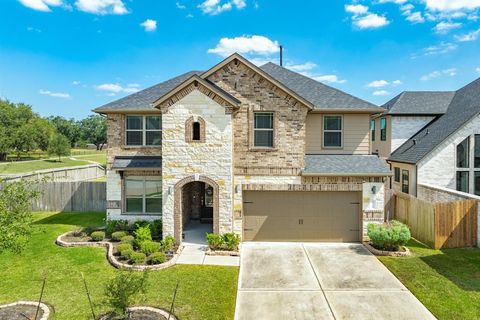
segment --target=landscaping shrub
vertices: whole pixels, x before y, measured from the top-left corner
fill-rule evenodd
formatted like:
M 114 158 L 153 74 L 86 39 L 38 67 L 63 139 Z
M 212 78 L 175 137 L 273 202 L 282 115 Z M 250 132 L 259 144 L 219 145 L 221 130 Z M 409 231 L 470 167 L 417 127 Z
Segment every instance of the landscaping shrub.
M 138 228 L 134 231 L 136 243 L 139 244 L 145 241 L 150 241 L 152 240 L 151 233 L 149 226 L 148 225 L 146 226 L 140 227 Z
M 162 220 L 153 220 L 149 225 L 151 232 L 152 238 L 159 239 L 162 237 L 162 228 L 163 230 Z
M 128 231 L 129 229 L 129 224 L 127 220 L 110 220 L 106 222 L 106 228 L 105 230 L 108 235 L 110 235 L 117 231 Z
M 127 243 L 120 243 L 117 247 L 117 251 L 121 253 L 122 252 L 125 250 L 129 249 L 133 251 L 133 248 L 131 244 Z
M 105 304 L 109 306 L 115 314 L 125 316 L 129 307 L 133 304 L 134 299 L 137 294 L 146 292 L 147 286 L 148 272 L 144 271 L 141 275 L 132 271 L 120 271 L 114 278 L 109 281 L 105 287 L 105 298 L 106 296 Z
M 393 221 L 382 224 L 376 224 L 372 223 L 368 224 L 367 229 L 367 233 L 374 247 L 381 250 L 395 251 L 399 250 L 400 246 L 404 246 L 410 239 L 411 235 L 409 228 L 404 224 L 398 221 L 392 220 Z
M 111 234 L 111 237 L 113 241 L 121 241 L 122 238 L 128 235 L 127 232 L 123 231 L 116 231 Z
M 238 247 L 240 243 L 240 237 L 236 234 L 232 232 L 233 233 L 227 233 L 223 234 L 223 239 L 224 245 L 227 250 L 233 251 L 238 250 Z
M 140 251 L 144 253 L 145 255 L 149 255 L 160 250 L 161 246 L 161 243 L 152 241 L 143 241 L 145 242 L 140 242 L 139 245 Z
M 154 252 L 149 256 L 149 260 L 151 264 L 160 264 L 166 262 L 166 257 L 165 253 L 161 252 Z
M 176 243 L 176 242 L 175 238 L 169 235 L 170 236 L 166 236 L 161 242 L 163 251 L 172 251 Z
M 135 251 L 133 249 L 129 248 L 127 249 L 122 250 L 124 251 L 120 251 L 120 256 L 126 260 L 130 260 L 132 255 Z
M 134 244 L 134 237 L 130 235 L 127 235 L 125 236 L 120 239 L 121 241 L 121 243 L 128 243 L 132 245 Z
M 90 234 L 92 235 L 90 235 L 93 241 L 100 241 L 104 240 L 105 236 L 105 232 L 103 231 L 95 231 Z
M 141 252 L 134 252 L 130 255 L 130 259 L 129 259 L 132 263 L 136 265 L 137 264 L 141 264 L 145 262 L 146 257 L 145 253 Z
M 207 233 L 206 235 L 206 239 L 210 249 L 215 250 L 221 249 L 224 243 L 223 237 L 221 235 L 212 233 Z

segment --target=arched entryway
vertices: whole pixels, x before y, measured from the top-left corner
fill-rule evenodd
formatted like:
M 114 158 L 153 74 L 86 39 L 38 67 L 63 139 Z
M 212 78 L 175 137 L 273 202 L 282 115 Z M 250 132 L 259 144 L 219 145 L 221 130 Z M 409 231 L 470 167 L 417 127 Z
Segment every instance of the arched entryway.
M 175 203 L 174 208 L 174 236 L 178 243 L 183 241 L 182 234 L 185 226 L 191 222 L 211 224 L 210 232 L 218 233 L 219 227 L 219 186 L 215 181 L 205 176 L 200 175 L 198 176 L 192 176 L 182 179 L 175 185 L 174 192 L 175 192 L 174 199 Z M 206 230 L 204 227 L 202 230 Z

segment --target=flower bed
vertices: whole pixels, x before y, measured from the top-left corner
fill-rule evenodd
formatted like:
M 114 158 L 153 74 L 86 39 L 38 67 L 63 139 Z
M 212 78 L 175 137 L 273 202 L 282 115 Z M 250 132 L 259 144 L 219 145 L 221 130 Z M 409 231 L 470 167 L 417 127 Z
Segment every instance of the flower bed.
M 404 256 L 408 256 L 411 254 L 409 249 L 402 245 L 398 251 L 392 251 L 380 250 L 373 247 L 371 243 L 365 242 L 364 241 L 364 246 L 373 254 L 377 256 L 397 256 L 399 257 Z
M 218 234 L 211 233 L 207 233 L 206 238 L 208 245 L 208 249 L 206 253 L 207 255 L 228 256 L 240 256 L 239 251 L 240 239 L 238 235 L 234 233 L 226 233 L 222 235 Z
M 0 305 L 0 319 L 17 320 L 34 319 L 37 311 L 38 302 L 30 301 L 19 301 L 4 305 Z M 47 320 L 50 315 L 50 311 L 47 305 L 41 302 L 37 317 L 37 320 Z
M 100 316 L 100 320 L 108 320 L 112 319 L 119 320 L 127 319 L 132 320 L 178 320 L 175 316 L 170 314 L 170 313 L 161 309 L 150 307 L 139 306 L 135 307 L 128 308 L 128 318 L 124 317 L 112 317 L 109 315 Z
M 58 237 L 56 243 L 61 246 L 69 247 L 76 246 L 102 246 L 107 248 L 107 258 L 112 265 L 119 268 L 127 268 L 136 270 L 153 269 L 160 269 L 174 265 L 182 248 L 177 245 L 172 237 L 167 237 L 159 241 L 153 241 L 150 226 L 148 223 L 144 225 L 137 225 L 134 228 L 129 225 L 121 225 L 124 230 L 116 230 L 107 226 L 106 231 L 87 228 L 66 233 Z
M 408 255 L 409 251 L 405 246 L 411 237 L 410 231 L 407 225 L 395 220 L 394 220 L 380 224 L 370 223 L 367 227 L 367 234 L 370 239 L 370 243 L 363 243 L 369 251 L 376 255 L 403 256 Z

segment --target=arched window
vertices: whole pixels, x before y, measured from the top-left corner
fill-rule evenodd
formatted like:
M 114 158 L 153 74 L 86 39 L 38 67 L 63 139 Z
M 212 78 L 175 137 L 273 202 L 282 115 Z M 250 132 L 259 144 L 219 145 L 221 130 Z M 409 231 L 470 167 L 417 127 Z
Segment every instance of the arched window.
M 201 127 L 200 122 L 197 121 L 193 123 L 192 128 L 192 140 L 195 141 L 200 141 L 201 137 Z
M 188 119 L 187 120 L 185 126 L 185 138 L 186 142 L 191 143 L 193 142 L 198 143 L 204 143 L 205 141 L 205 126 L 206 124 L 204 120 L 200 117 L 193 117 L 193 116 Z

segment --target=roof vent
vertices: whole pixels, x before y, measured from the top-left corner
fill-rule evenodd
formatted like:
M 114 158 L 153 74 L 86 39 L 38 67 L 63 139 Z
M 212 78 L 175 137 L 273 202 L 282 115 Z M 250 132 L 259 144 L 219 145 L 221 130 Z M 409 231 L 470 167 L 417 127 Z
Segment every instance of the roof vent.
M 425 135 L 428 135 L 429 133 L 429 129 L 426 129 L 426 131 Z
M 413 139 L 413 144 L 416 145 L 417 141 L 416 139 Z

